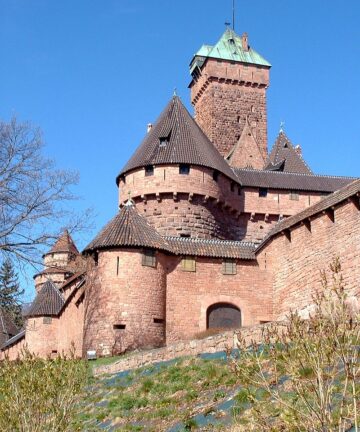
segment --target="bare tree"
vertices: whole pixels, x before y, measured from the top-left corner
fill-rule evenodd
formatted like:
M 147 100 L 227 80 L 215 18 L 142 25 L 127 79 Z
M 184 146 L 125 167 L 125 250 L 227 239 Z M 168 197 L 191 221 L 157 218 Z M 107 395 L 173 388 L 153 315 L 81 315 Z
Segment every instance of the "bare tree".
M 71 193 L 71 187 L 78 182 L 78 174 L 70 171 L 56 169 L 54 162 L 44 157 L 42 153 L 43 143 L 41 131 L 28 123 L 21 123 L 14 118 L 8 123 L 0 121 L 0 255 L 11 255 L 21 263 L 36 263 L 40 246 L 51 244 L 59 233 L 59 229 L 67 226 L 70 220 L 74 226 L 80 222 L 74 218 L 74 214 L 65 205 L 76 197 Z

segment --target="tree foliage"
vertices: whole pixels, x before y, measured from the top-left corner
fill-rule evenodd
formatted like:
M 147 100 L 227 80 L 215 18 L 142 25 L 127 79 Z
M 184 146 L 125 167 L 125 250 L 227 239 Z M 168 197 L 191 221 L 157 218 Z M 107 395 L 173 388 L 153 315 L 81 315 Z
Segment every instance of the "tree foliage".
M 74 225 L 79 224 L 71 212 L 66 209 L 66 203 L 75 198 L 70 189 L 78 180 L 77 174 L 69 171 L 56 169 L 53 161 L 45 158 L 42 154 L 43 142 L 40 130 L 27 123 L 21 123 L 14 118 L 8 123 L 0 121 L 0 254 L 11 256 L 18 259 L 21 263 L 37 260 L 39 246 L 51 244 L 58 235 L 60 229 L 72 221 Z M 63 222 L 63 226 L 59 227 L 58 221 Z
M 24 294 L 24 290 L 20 288 L 17 275 L 10 259 L 5 259 L 2 264 L 0 268 L 0 305 L 4 310 L 8 312 L 13 319 L 15 323 L 19 328 L 23 325 L 22 315 L 21 296 Z
M 331 265 L 332 279 L 330 284 L 325 273 L 322 273 L 323 289 L 314 296 L 314 309 L 308 320 L 303 319 L 296 313 L 291 313 L 285 328 L 276 325 L 265 328 L 263 336 L 263 344 L 252 343 L 250 347 L 241 339 L 239 345 L 240 352 L 239 359 L 233 362 L 234 371 L 243 385 L 238 397 L 239 424 L 236 431 L 300 431 L 313 432 L 348 431 L 353 425 L 355 431 L 359 431 L 360 385 L 360 320 L 359 311 L 349 299 L 344 287 L 339 260 L 335 260 Z
M 74 356 L 67 358 L 60 356 L 55 359 L 41 359 L 24 350 L 19 361 L 11 361 L 5 360 L 0 363 L 0 431 L 39 432 L 47 431 L 55 432 L 76 431 L 72 425 L 76 415 L 80 409 L 80 403 L 87 376 L 87 367 L 85 361 L 75 359 Z

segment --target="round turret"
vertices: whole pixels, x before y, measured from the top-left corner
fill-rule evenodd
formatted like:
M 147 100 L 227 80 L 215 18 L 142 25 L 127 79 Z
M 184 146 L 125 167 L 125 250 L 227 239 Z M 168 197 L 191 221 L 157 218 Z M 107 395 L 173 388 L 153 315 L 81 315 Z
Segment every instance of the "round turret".
M 120 208 L 130 195 L 139 211 L 149 222 L 161 235 L 206 238 L 237 239 L 241 236 L 237 221 L 243 206 L 240 184 L 234 172 L 201 130 L 183 105 L 178 97 L 174 97 L 165 109 L 157 122 L 151 129 L 138 149 L 119 175 L 117 181 L 119 188 L 119 202 Z

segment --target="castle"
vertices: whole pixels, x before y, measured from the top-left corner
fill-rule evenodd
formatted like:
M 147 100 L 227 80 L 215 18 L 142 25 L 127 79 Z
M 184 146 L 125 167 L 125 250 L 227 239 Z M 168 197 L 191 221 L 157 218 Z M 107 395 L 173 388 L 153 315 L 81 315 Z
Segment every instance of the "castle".
M 351 301 L 357 303 L 359 294 L 357 282 L 360 276 L 360 181 L 351 178 L 315 175 L 306 163 L 299 146 L 294 146 L 282 129 L 269 153 L 267 142 L 267 119 L 266 96 L 271 65 L 250 46 L 247 34 L 240 36 L 228 28 L 214 46 L 203 45 L 190 62 L 191 81 L 189 85 L 195 115 L 193 119 L 176 94 L 172 97 L 154 125 L 149 124 L 145 138 L 116 178 L 119 194 L 119 211 L 80 254 L 67 231 L 44 256 L 44 270 L 34 277 L 37 295 L 27 313 L 26 327 L 16 335 L 9 334 L 2 347 L 2 354 L 14 359 L 24 345 L 43 357 L 69 351 L 73 345 L 78 356 L 94 349 L 98 356 L 117 354 L 138 348 L 158 347 L 183 339 L 189 339 L 210 328 L 237 328 L 281 319 L 293 308 L 306 317 L 311 308 L 312 294 L 320 285 L 319 269 L 326 269 L 332 258 L 340 256 L 346 285 Z

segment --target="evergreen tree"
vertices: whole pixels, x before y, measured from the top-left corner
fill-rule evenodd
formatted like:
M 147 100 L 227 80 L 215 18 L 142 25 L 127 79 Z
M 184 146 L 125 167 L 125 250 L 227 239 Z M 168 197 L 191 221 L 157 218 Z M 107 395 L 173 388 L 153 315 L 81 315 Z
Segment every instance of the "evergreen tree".
M 23 323 L 21 303 L 20 302 L 20 298 L 24 293 L 24 289 L 21 289 L 18 281 L 18 277 L 15 271 L 12 263 L 10 259 L 5 259 L 2 264 L 0 268 L 0 306 L 9 313 L 18 327 L 21 327 Z

